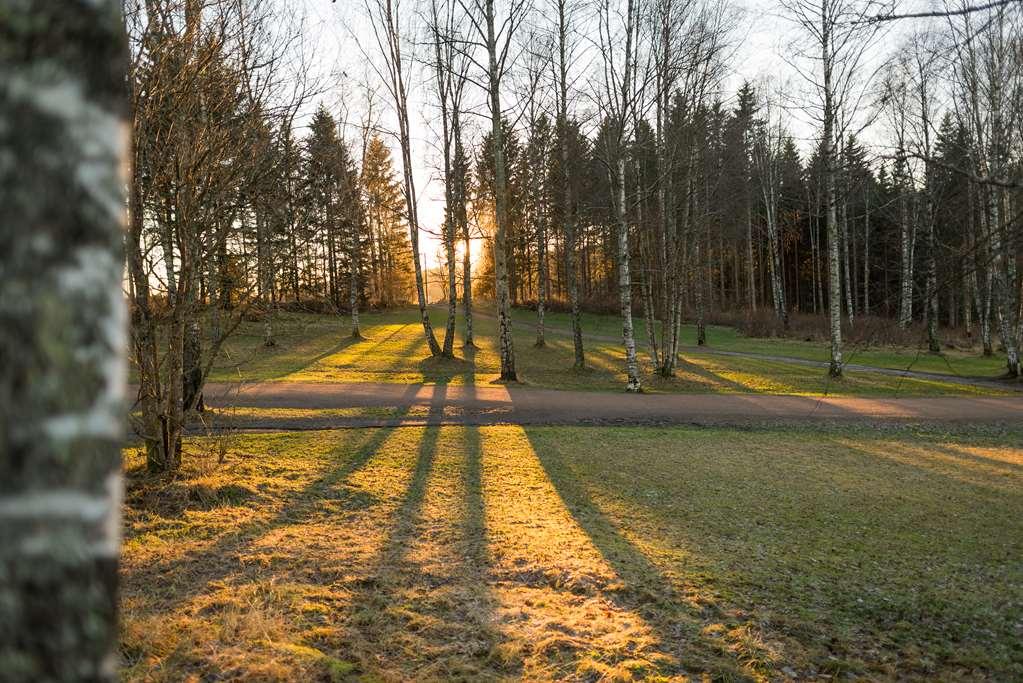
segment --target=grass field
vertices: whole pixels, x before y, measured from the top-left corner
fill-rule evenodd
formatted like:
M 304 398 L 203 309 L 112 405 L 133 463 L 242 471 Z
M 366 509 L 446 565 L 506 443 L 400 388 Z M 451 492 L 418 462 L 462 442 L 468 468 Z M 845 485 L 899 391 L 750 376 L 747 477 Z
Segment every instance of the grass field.
M 1000 353 L 985 358 L 981 353 L 947 349 L 940 354 L 931 354 L 926 351 L 926 341 L 922 340 L 916 348 L 884 346 L 865 347 L 855 344 L 847 344 L 844 353 L 846 362 L 876 367 L 895 369 L 910 369 L 932 373 L 995 377 L 1005 373 L 1005 355 Z M 830 358 L 830 348 L 825 343 L 775 338 L 752 338 L 741 335 L 734 328 L 712 325 L 707 327 L 707 345 L 714 349 L 744 352 L 828 362 Z M 582 314 L 583 331 L 592 334 L 617 337 L 621 335 L 621 320 L 615 316 Z M 545 318 L 550 327 L 563 330 L 571 329 L 570 315 L 562 313 L 546 313 Z M 683 345 L 696 346 L 696 330 L 694 325 L 683 325 L 681 333 Z M 514 316 L 516 320 L 525 323 L 532 323 L 536 320 L 535 312 L 517 309 Z M 638 338 L 645 340 L 646 331 L 642 321 L 636 319 Z
M 277 348 L 263 348 L 261 323 L 245 323 L 228 342 L 211 375 L 211 381 L 268 380 L 328 382 L 487 383 L 499 376 L 499 363 L 494 340 L 497 325 L 492 318 L 476 317 L 477 351 L 469 353 L 460 347 L 461 337 L 457 337 L 455 360 L 430 359 L 416 310 L 408 309 L 362 316 L 364 340 L 350 339 L 347 319 L 326 315 L 282 314 L 277 318 Z M 685 353 L 676 378 L 664 379 L 654 375 L 641 346 L 645 389 L 656 392 L 746 392 L 815 395 L 918 395 L 998 393 L 998 389 L 980 388 L 929 379 L 903 378 L 868 372 L 848 371 L 842 380 L 828 380 L 824 369 L 767 359 L 718 356 L 708 353 Z M 624 358 L 620 343 L 598 339 L 587 340 L 587 370 L 574 371 L 571 341 L 567 336 L 549 333 L 545 349 L 534 348 L 534 334 L 528 327 L 515 327 L 516 358 L 521 379 L 528 384 L 546 388 L 618 391 L 625 385 Z M 727 328 L 710 328 L 710 344 L 715 348 L 815 359 L 825 354 L 822 345 L 790 341 L 746 339 Z M 998 359 L 978 358 L 948 358 L 962 374 L 997 374 Z M 905 351 L 878 351 L 871 357 L 855 355 L 856 362 L 876 361 L 881 367 L 905 367 Z M 603 336 L 617 321 L 614 317 L 586 316 L 586 332 Z M 551 315 L 551 326 L 568 325 L 564 315 Z M 443 324 L 443 311 L 432 311 L 434 325 Z M 528 320 L 529 311 L 517 311 L 516 318 Z
M 812 432 L 772 429 L 450 427 L 232 435 L 189 440 L 182 473 L 173 482 L 146 480 L 138 451 L 125 450 L 129 484 L 123 566 L 123 656 L 126 678 L 163 681 L 227 679 L 264 680 L 679 680 L 698 674 L 721 680 L 807 678 L 1020 679 L 1023 672 L 1023 456 L 1023 432 L 961 434 L 833 428 Z

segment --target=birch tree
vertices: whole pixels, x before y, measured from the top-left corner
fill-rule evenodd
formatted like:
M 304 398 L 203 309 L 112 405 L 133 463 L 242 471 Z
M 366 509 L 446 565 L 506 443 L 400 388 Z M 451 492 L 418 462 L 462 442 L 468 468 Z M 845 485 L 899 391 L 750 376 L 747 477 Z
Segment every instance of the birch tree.
M 658 373 L 665 377 L 673 376 L 678 360 L 679 337 L 687 285 L 696 298 L 698 343 L 703 344 L 704 284 L 694 267 L 702 261 L 700 254 L 709 232 L 698 228 L 693 208 L 696 200 L 697 177 L 720 160 L 700 165 L 699 160 L 709 161 L 715 152 L 708 147 L 705 134 L 708 129 L 709 99 L 723 72 L 722 55 L 732 23 L 731 10 L 726 3 L 701 5 L 691 0 L 656 0 L 651 9 L 649 22 L 652 44 L 652 81 L 654 97 L 654 142 L 656 150 L 656 220 L 653 225 L 653 245 L 648 251 L 647 273 L 658 282 L 652 293 L 650 308 L 656 308 L 661 324 L 659 349 L 652 343 L 652 353 Z M 706 221 L 701 221 L 699 227 L 706 227 Z
M 768 241 L 768 263 L 775 316 L 788 328 L 788 315 L 782 278 L 781 249 L 778 218 L 779 204 L 781 159 L 785 137 L 781 122 L 773 112 L 770 103 L 766 102 L 761 108 L 764 118 L 758 122 L 753 149 L 753 156 L 757 174 Z
M 126 50 L 118 3 L 109 1 L 63 3 L 40 1 L 9 3 L 4 8 L 4 58 L 0 64 L 0 220 L 0 450 L 0 669 L 8 680 L 116 680 L 116 593 L 120 537 L 121 459 L 126 381 L 126 312 L 121 287 L 126 170 Z
M 829 376 L 841 377 L 843 365 L 841 315 L 843 290 L 837 188 L 840 172 L 835 145 L 845 139 L 842 121 L 847 125 L 854 117 L 864 86 L 861 70 L 864 55 L 878 33 L 879 24 L 868 21 L 879 6 L 866 0 L 781 0 L 781 5 L 792 22 L 801 29 L 808 43 L 795 45 L 795 65 L 816 96 L 816 101 L 807 110 L 820 126 L 821 153 L 828 259 L 828 309 L 830 333 L 830 353 Z
M 416 294 L 421 320 L 429 350 L 433 356 L 442 356 L 443 350 L 435 336 L 428 313 L 419 245 L 419 229 L 418 200 L 413 169 L 407 83 L 412 62 L 404 50 L 403 38 L 399 20 L 402 15 L 400 0 L 364 0 L 365 15 L 369 18 L 375 42 L 383 60 L 383 70 L 379 74 L 393 102 L 398 125 L 397 136 L 402 156 L 402 191 L 405 201 L 415 278 Z
M 909 206 L 912 199 L 912 179 L 908 153 L 910 141 L 910 124 L 908 120 L 911 102 L 905 72 L 896 67 L 889 71 L 883 86 L 884 90 L 885 110 L 888 114 L 896 145 L 893 169 L 893 181 L 897 194 L 900 255 L 898 325 L 905 330 L 912 322 L 914 253 L 916 229 L 911 219 Z
M 466 53 L 482 73 L 481 84 L 486 94 L 490 113 L 490 138 L 494 177 L 494 223 L 493 256 L 495 279 L 495 294 L 498 323 L 498 346 L 501 368 L 500 375 L 501 381 L 518 381 L 512 332 L 511 302 L 507 256 L 507 241 L 511 226 L 509 202 L 509 170 L 505 154 L 502 97 L 502 87 L 515 55 L 515 35 L 525 20 L 531 8 L 530 0 L 507 0 L 499 19 L 495 0 L 458 0 L 472 28 L 471 37 L 465 39 Z M 479 48 L 485 52 L 485 61 L 475 58 L 473 48 Z
M 1020 62 L 1012 51 L 1019 49 L 1018 36 L 1023 27 L 1019 12 L 1005 6 L 984 10 L 979 27 L 970 13 L 947 18 L 952 52 L 950 63 L 954 105 L 957 118 L 970 133 L 972 169 L 966 169 L 979 183 L 980 212 L 990 271 L 992 308 L 1006 354 L 1007 374 L 1018 378 L 1022 373 L 1019 345 L 1020 319 L 1020 294 L 1016 262 L 1018 257 L 1013 244 L 1020 238 L 1009 239 L 1008 161 L 1010 150 L 1011 92 L 1019 93 L 1021 88 Z
M 574 358 L 574 366 L 578 371 L 586 367 L 582 336 L 578 278 L 578 242 L 576 209 L 569 174 L 569 76 L 574 44 L 572 38 L 573 34 L 572 15 L 576 7 L 568 0 L 553 0 L 556 17 L 555 38 L 557 57 L 552 63 L 557 95 L 557 129 L 556 133 L 560 166 L 559 180 L 561 188 L 563 231 L 564 235 L 565 269 L 570 308 Z
M 442 237 L 446 258 L 448 310 L 442 353 L 445 357 L 452 357 L 457 309 L 457 276 L 456 243 L 465 231 L 461 221 L 465 215 L 463 186 L 464 178 L 459 179 L 456 174 L 465 172 L 463 163 L 455 157 L 459 154 L 461 131 L 461 111 L 465 83 L 466 59 L 456 42 L 458 15 L 455 3 L 449 0 L 440 4 L 435 0 L 430 1 L 429 27 L 433 50 L 433 67 L 441 116 L 441 139 L 442 143 L 445 209 Z
M 632 311 L 632 282 L 630 273 L 629 216 L 626 184 L 627 144 L 634 126 L 637 102 L 645 83 L 637 83 L 637 63 L 639 59 L 642 0 L 624 0 L 624 6 L 614 0 L 601 0 L 598 6 L 598 21 L 602 74 L 596 95 L 599 107 L 609 123 L 602 160 L 606 169 L 613 196 L 612 204 L 616 222 L 617 240 L 618 291 L 622 321 L 627 379 L 626 392 L 638 392 L 642 391 L 636 348 Z
M 932 167 L 933 89 L 935 52 L 924 35 L 916 34 L 906 49 L 914 86 L 918 157 L 923 158 L 923 197 L 924 205 L 923 216 L 926 245 L 926 262 L 925 299 L 928 345 L 930 353 L 939 353 L 941 349 L 937 333 L 938 319 L 937 244 L 935 236 L 935 178 Z

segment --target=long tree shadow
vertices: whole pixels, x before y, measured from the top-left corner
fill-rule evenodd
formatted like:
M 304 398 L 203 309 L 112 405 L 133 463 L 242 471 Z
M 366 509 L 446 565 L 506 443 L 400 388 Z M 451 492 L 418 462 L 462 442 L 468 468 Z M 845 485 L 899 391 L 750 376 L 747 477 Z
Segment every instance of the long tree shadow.
M 473 428 L 428 426 L 423 429 L 411 479 L 403 500 L 393 514 L 388 537 L 363 575 L 355 582 L 346 647 L 359 659 L 362 673 L 387 679 L 464 679 L 488 678 L 488 658 L 495 638 L 488 625 L 492 608 L 484 577 L 486 568 L 479 436 Z M 439 385 L 431 398 L 428 418 L 439 419 L 444 413 L 446 385 Z M 451 443 L 453 431 L 466 432 L 461 444 Z
M 366 466 L 393 432 L 393 428 L 375 428 L 364 430 L 368 435 L 351 456 L 334 468 L 326 470 L 305 487 L 286 496 L 278 512 L 270 517 L 257 517 L 221 535 L 212 544 L 169 561 L 159 562 L 138 568 L 131 578 L 132 584 L 160 586 L 162 576 L 187 576 L 187 586 L 175 585 L 171 594 L 163 597 L 151 606 L 160 610 L 171 610 L 197 596 L 214 583 L 230 578 L 256 578 L 266 570 L 254 565 L 243 565 L 240 558 L 260 537 L 281 526 L 298 524 L 318 511 L 325 497 L 338 497 L 330 492 Z M 409 406 L 405 406 L 399 414 L 407 414 Z
M 960 445 L 941 445 L 935 444 L 930 447 L 936 451 L 946 454 L 950 459 L 957 459 L 966 463 L 971 463 L 988 470 L 992 474 L 998 476 L 1023 476 L 1023 462 L 1012 462 L 1008 460 L 970 452 Z
M 719 391 L 723 388 L 741 393 L 749 393 L 753 390 L 749 387 L 741 383 L 727 378 L 693 362 L 682 356 L 677 363 L 678 369 L 684 373 L 692 375 L 703 381 L 699 383 L 706 383 L 712 390 Z
M 947 480 L 971 489 L 978 503 L 984 501 L 1021 499 L 1020 489 L 1016 484 L 1022 472 L 1019 465 L 928 442 L 925 448 L 891 451 L 883 444 L 873 444 L 868 441 L 853 443 L 846 439 L 828 439 L 871 460 L 885 461 L 900 469 L 915 472 L 933 482 L 937 489 L 945 488 Z
M 366 340 L 355 338 L 349 336 L 326 349 L 310 357 L 303 353 L 302 344 L 287 346 L 282 341 L 268 353 L 266 348 L 260 345 L 245 359 L 228 362 L 218 362 L 215 367 L 216 373 L 222 373 L 227 371 L 252 372 L 263 366 L 270 368 L 279 367 L 279 369 L 269 374 L 260 376 L 260 380 L 271 380 L 284 378 L 313 366 L 327 358 Z M 332 330 L 331 335 L 336 334 Z M 287 361 L 289 357 L 293 360 Z
M 468 385 L 475 381 L 476 365 L 475 357 L 477 352 L 472 348 L 463 350 L 463 357 L 448 358 L 428 356 L 417 363 L 417 367 L 425 383 L 434 383 L 440 385 L 452 383 L 455 379 L 459 379 L 460 383 Z
M 735 619 L 716 598 L 682 576 L 669 576 L 638 547 L 600 507 L 576 478 L 527 428 L 525 432 L 536 456 L 565 506 L 624 586 L 607 596 L 622 608 L 636 611 L 647 621 L 660 640 L 663 648 L 676 658 L 678 670 L 665 673 L 687 675 L 695 669 L 716 679 L 745 680 L 758 677 L 757 660 L 767 653 L 748 653 L 744 656 L 717 626 Z

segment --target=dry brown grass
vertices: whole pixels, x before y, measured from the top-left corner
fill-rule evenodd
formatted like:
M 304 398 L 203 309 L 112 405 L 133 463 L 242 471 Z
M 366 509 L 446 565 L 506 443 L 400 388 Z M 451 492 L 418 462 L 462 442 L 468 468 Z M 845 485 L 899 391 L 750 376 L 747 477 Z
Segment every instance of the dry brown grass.
M 1010 558 L 1017 557 L 1023 452 L 994 441 L 836 432 L 823 443 L 801 433 L 675 429 L 470 427 L 453 426 L 238 435 L 190 440 L 182 474 L 171 481 L 147 479 L 138 451 L 125 452 L 130 479 L 124 561 L 122 657 L 129 680 L 576 680 L 580 681 L 771 680 L 835 675 L 1006 678 L 1021 671 L 1002 613 L 1020 598 Z M 910 616 L 921 609 L 927 620 L 915 625 Z
M 127 453 L 133 479 L 125 544 L 122 647 L 128 679 L 339 680 L 356 675 L 368 680 L 461 680 L 522 678 L 529 680 L 587 680 L 682 679 L 685 670 L 677 646 L 666 646 L 665 623 L 654 623 L 643 614 L 667 600 L 652 587 L 633 588 L 623 583 L 613 559 L 605 559 L 563 503 L 520 428 L 443 427 L 233 436 L 223 465 L 215 465 L 220 445 L 209 439 L 194 439 L 185 460 L 188 465 L 176 482 L 154 482 L 141 477 L 139 453 Z M 684 600 L 678 603 L 685 620 L 672 625 L 700 641 L 695 602 Z M 720 653 L 740 671 L 747 667 L 729 654 L 724 636 L 713 635 Z

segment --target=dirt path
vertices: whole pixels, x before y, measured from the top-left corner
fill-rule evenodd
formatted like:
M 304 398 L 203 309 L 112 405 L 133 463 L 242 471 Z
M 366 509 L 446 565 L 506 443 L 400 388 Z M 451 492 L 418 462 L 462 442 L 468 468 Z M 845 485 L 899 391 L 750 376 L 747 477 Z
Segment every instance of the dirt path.
M 846 362 L 842 367 L 846 370 L 857 372 L 870 372 L 890 376 L 939 381 L 956 384 L 1023 392 L 1023 383 L 1004 381 L 994 378 L 957 375 L 904 369 L 887 368 Z M 812 367 L 827 368 L 830 364 L 826 361 L 817 361 L 808 359 L 751 352 L 732 351 L 703 346 L 679 345 L 680 352 L 743 358 L 793 364 Z M 589 333 L 584 332 L 584 338 L 595 341 L 621 343 L 621 337 Z M 544 333 L 570 337 L 571 330 L 547 324 Z M 514 325 L 521 328 L 535 329 L 535 324 L 521 321 L 513 321 Z M 477 317 L 496 319 L 491 314 L 474 312 Z
M 232 425 L 252 429 L 308 429 L 342 427 L 460 424 L 642 425 L 653 424 L 742 425 L 764 423 L 824 423 L 836 421 L 875 423 L 1023 423 L 1023 401 L 1016 397 L 873 398 L 846 397 L 813 397 L 743 394 L 646 394 L 636 395 L 538 389 L 512 386 L 481 386 L 267 382 L 244 385 L 208 384 L 205 390 L 206 404 L 216 408 L 240 408 Z M 315 410 L 333 411 L 329 417 L 301 413 Z M 245 408 L 267 410 L 264 416 Z

